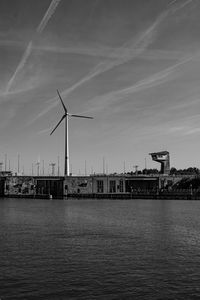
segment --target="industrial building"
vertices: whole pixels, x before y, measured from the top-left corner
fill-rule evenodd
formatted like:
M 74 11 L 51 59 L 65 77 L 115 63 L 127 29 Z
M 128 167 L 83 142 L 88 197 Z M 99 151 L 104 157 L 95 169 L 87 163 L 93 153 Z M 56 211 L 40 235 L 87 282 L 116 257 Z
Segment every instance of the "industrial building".
M 11 197 L 11 196 L 22 197 L 43 198 L 47 198 L 51 195 L 52 198 L 63 198 L 64 192 L 64 177 L 56 176 L 0 176 L 0 196 Z
M 8 176 L 0 178 L 0 195 L 7 197 L 14 196 L 40 198 L 47 198 L 51 195 L 52 199 L 61 198 L 65 196 L 74 196 L 72 197 L 83 195 L 105 195 L 116 194 L 145 193 L 156 193 L 157 190 L 162 187 L 164 178 L 161 179 L 159 176 L 139 176 L 141 175 L 133 176 L 124 174 L 120 175 L 110 175 L 98 174 L 100 175 L 82 176 L 69 176 L 65 177 L 55 176 Z
M 131 195 L 156 195 L 167 187 L 171 186 L 181 179 L 180 178 L 169 175 L 170 167 L 170 159 L 168 151 L 163 151 L 159 152 L 150 153 L 153 160 L 161 164 L 160 174 L 153 175 L 127 174 L 95 174 L 88 176 L 19 176 L 13 176 L 11 172 L 0 171 L 0 196 L 10 197 L 14 196 L 19 197 L 44 198 L 51 198 L 56 199 L 68 197 L 94 197 L 103 198 L 115 196 L 125 198 Z
M 80 194 L 116 194 L 114 193 L 120 194 L 129 193 L 150 192 L 155 192 L 159 189 L 160 181 L 158 176 L 134 176 L 122 174 L 123 175 L 109 175 L 99 174 L 101 175 L 81 176 L 69 176 L 65 177 L 65 194 L 72 196 Z

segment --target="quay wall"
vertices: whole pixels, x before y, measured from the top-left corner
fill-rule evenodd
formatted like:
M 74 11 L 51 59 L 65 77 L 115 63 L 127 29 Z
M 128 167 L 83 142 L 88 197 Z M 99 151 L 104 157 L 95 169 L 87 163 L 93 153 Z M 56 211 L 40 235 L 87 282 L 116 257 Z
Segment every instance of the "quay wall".
M 121 200 L 138 199 L 143 199 L 162 200 L 200 200 L 200 195 L 195 193 L 191 194 L 189 190 L 188 191 L 180 193 L 181 192 L 167 194 L 169 193 L 163 193 L 153 194 L 147 193 L 137 194 L 127 193 L 121 194 L 123 193 L 117 194 L 119 193 L 111 194 L 112 193 L 104 194 L 68 194 L 66 198 L 65 199 L 92 199 L 117 199 Z
M 176 190 L 168 189 L 167 186 L 172 186 L 182 179 L 182 177 L 166 176 L 132 176 L 124 174 L 115 174 L 111 175 L 99 174 L 101 175 L 87 176 L 69 176 L 65 177 L 57 176 L 14 176 L 0 177 L 0 197 L 36 198 L 53 199 L 63 199 L 76 198 L 81 199 L 85 198 L 106 199 L 185 199 L 200 199 L 200 192 L 198 189 Z

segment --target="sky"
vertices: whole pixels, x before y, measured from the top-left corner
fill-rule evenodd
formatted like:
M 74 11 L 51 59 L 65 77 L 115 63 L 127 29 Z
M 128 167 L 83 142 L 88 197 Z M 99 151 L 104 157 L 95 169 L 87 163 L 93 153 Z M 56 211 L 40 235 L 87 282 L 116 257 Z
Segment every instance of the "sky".
M 41 171 L 43 162 L 45 175 L 51 172 L 50 163 L 56 163 L 56 173 L 58 169 L 58 158 L 61 175 L 64 168 L 64 121 L 50 137 L 51 131 L 63 115 L 63 110 L 56 91 L 58 89 L 69 112 L 93 117 L 93 120 L 87 119 L 69 118 L 70 171 L 74 174 L 99 173 L 103 171 L 103 162 L 108 173 L 113 172 L 133 171 L 136 164 L 139 169 L 148 168 L 160 168 L 159 164 L 152 161 L 149 153 L 165 150 L 169 151 L 171 166 L 178 168 L 196 167 L 200 168 L 200 55 L 200 0 L 42 0 L 0 0 L 0 162 L 3 162 L 3 169 L 17 171 L 18 167 L 18 157 L 20 157 L 20 172 L 27 174 L 36 173 L 36 163 L 40 161 Z

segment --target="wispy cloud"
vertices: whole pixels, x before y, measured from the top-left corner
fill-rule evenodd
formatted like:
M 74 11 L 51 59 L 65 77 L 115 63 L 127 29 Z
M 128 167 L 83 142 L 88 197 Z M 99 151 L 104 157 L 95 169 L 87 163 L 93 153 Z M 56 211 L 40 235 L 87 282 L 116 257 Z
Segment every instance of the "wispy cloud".
M 17 67 L 14 73 L 11 78 L 7 84 L 6 88 L 5 93 L 8 93 L 10 90 L 18 74 L 24 67 L 27 61 L 30 56 L 32 51 L 33 41 L 30 41 L 27 46 Z M 42 20 L 37 28 L 37 33 L 41 34 L 42 32 L 45 28 L 52 15 L 53 15 L 56 9 L 56 8 L 61 0 L 52 0 L 52 1 L 44 16 Z
M 0 127 L 1 129 L 7 126 L 10 122 L 15 116 L 16 111 L 16 107 L 13 105 L 10 106 L 3 109 L 5 110 L 1 111 L 0 116 Z
M 167 129 L 168 133 L 176 133 L 179 132 L 177 133 L 185 131 L 187 127 L 183 126 L 177 126 L 173 127 L 169 127 L 171 128 Z
M 167 129 L 162 131 L 166 133 L 164 134 L 168 134 L 172 135 L 170 134 L 181 136 L 186 136 L 198 134 L 200 133 L 200 126 L 196 126 L 194 123 L 193 125 L 188 123 L 183 126 L 177 126 L 165 128 Z
M 22 70 L 28 59 L 31 53 L 32 49 L 32 40 L 28 45 L 25 51 L 26 52 L 24 52 L 19 64 L 18 65 L 14 73 L 8 83 L 6 87 L 5 95 L 7 93 L 8 93 L 11 88 L 11 86 L 12 86 L 15 79 L 18 73 Z
M 24 42 L 15 40 L 8 39 L 10 40 L 2 39 L 0 39 L 0 46 L 4 46 L 15 47 L 24 47 Z
M 111 61 L 106 60 L 100 63 L 84 77 L 76 83 L 66 90 L 62 91 L 62 96 L 65 97 L 74 91 L 81 86 L 95 77 L 116 67 L 136 57 L 144 51 L 153 40 L 153 38 L 157 31 L 157 28 L 162 20 L 166 16 L 166 12 L 159 16 L 156 20 L 145 32 L 141 34 L 137 40 L 133 42 L 132 39 L 121 47 L 117 49 L 110 54 L 113 59 Z M 53 97 L 48 102 L 48 106 L 33 119 L 30 124 L 34 123 L 36 120 L 44 115 L 57 105 L 58 102 L 54 103 L 57 97 Z M 119 57 L 116 59 L 113 58 Z
M 173 1 L 173 4 L 172 2 L 169 4 L 173 5 L 177 3 L 177 5 L 178 6 L 174 6 L 172 9 L 173 14 L 174 13 L 179 10 L 182 9 L 187 5 L 193 2 L 193 0 L 188 0 L 184 2 L 181 1 L 183 0 L 181 0 L 180 4 L 179 2 L 178 4 L 177 1 Z
M 197 128 L 193 128 L 186 131 L 185 132 L 184 134 L 186 135 L 199 134 L 200 132 L 200 127 L 195 127 Z
M 37 120 L 44 116 L 45 114 L 58 105 L 59 102 L 57 97 L 58 96 L 54 97 L 52 102 L 50 105 L 48 102 L 48 107 L 47 105 L 46 109 L 43 110 L 39 113 L 32 119 L 27 123 L 28 126 L 32 124 Z
M 49 7 L 46 12 L 40 23 L 37 28 L 37 32 L 41 34 L 47 25 L 50 19 L 53 15 L 54 14 L 57 7 L 61 0 L 52 0 Z
M 32 50 L 37 50 L 41 52 L 46 52 L 66 55 L 64 54 L 82 55 L 101 58 L 106 59 L 114 59 L 112 60 L 121 59 L 122 54 L 121 51 L 117 51 L 112 47 L 103 46 L 98 44 L 84 45 L 80 45 L 80 44 L 63 47 L 56 45 L 57 46 L 38 45 L 34 45 L 32 42 Z M 161 60 L 159 59 L 169 60 L 178 59 L 186 53 L 182 51 L 167 50 L 159 49 L 145 49 L 145 51 L 141 51 L 143 50 L 138 48 L 136 50 L 132 49 L 132 55 L 134 50 L 136 55 L 142 58 L 154 60 Z M 11 40 L 6 40 L 2 39 L 4 40 L 0 40 L 0 46 L 19 48 L 24 48 L 25 43 L 21 41 Z M 124 59 L 130 59 L 130 47 L 124 45 Z M 137 53 L 140 52 L 140 54 Z
M 113 60 L 109 61 L 105 61 L 101 62 L 92 70 L 84 77 L 72 86 L 65 90 L 61 92 L 64 97 L 68 95 L 76 89 L 92 79 L 97 76 L 112 69 L 133 59 L 143 52 L 152 42 L 154 37 L 155 37 L 157 30 L 157 28 L 167 13 L 163 13 L 162 15 L 158 17 L 156 21 L 143 33 L 141 34 L 137 40 L 133 42 L 132 40 L 128 42 L 121 47 L 112 52 L 110 55 L 113 59 Z M 119 58 L 115 59 L 114 58 L 118 57 Z
M 162 13 L 158 17 L 152 25 L 141 34 L 136 40 L 132 39 L 123 44 L 123 46 L 114 50 L 107 54 L 111 60 L 106 59 L 106 60 L 101 62 L 97 65 L 85 76 L 73 85 L 70 87 L 62 91 L 62 96 L 65 97 L 83 85 L 97 76 L 102 74 L 131 60 L 132 60 L 142 54 L 155 39 L 159 28 L 162 23 L 169 15 L 174 13 L 178 10 L 183 8 L 187 4 L 193 0 L 190 0 L 175 6 L 175 9 L 173 6 L 169 7 Z M 121 94 L 134 92 L 130 90 L 135 90 L 148 85 L 149 86 L 157 82 L 163 80 L 167 76 L 169 72 L 172 72 L 171 68 L 175 68 L 175 66 L 161 72 L 165 72 L 164 74 L 162 73 L 156 74 L 149 78 L 143 82 L 139 82 L 134 86 L 117 93 Z M 58 102 L 54 103 L 56 96 L 48 101 L 48 106 L 33 119 L 30 123 L 33 123 L 39 118 L 49 112 L 52 108 L 56 106 Z M 176 67 L 181 64 L 186 62 L 180 62 Z M 110 97 L 115 96 L 111 92 Z M 155 78 L 155 76 L 159 76 L 162 78 Z
M 102 96 L 99 96 L 91 100 L 90 108 L 87 112 L 97 111 L 105 108 L 113 103 L 118 100 L 126 97 L 127 95 L 142 91 L 148 88 L 151 88 L 158 85 L 162 84 L 167 81 L 172 79 L 171 75 L 176 69 L 182 65 L 183 65 L 190 61 L 194 58 L 198 56 L 197 55 L 193 55 L 182 59 L 180 61 L 173 65 L 142 80 L 139 81 L 133 85 L 120 90 L 111 92 L 106 94 Z
M 46 128 L 37 132 L 38 135 L 47 134 L 45 133 L 50 133 L 52 129 L 51 127 L 47 128 Z
M 127 42 L 121 47 L 112 52 L 113 59 L 117 54 L 118 59 L 110 61 L 111 62 L 105 61 L 100 63 L 87 75 L 75 84 L 62 92 L 63 96 L 65 97 L 80 86 L 97 76 L 112 69 L 133 59 L 139 55 L 146 50 L 148 46 L 152 43 L 157 35 L 157 31 L 161 24 L 166 18 L 170 13 L 176 12 L 170 8 L 165 11 L 159 15 L 159 16 L 152 25 L 139 36 L 137 40 L 132 40 L 132 39 Z M 189 0 L 176 7 L 176 10 L 183 8 L 183 4 L 187 4 L 193 0 Z

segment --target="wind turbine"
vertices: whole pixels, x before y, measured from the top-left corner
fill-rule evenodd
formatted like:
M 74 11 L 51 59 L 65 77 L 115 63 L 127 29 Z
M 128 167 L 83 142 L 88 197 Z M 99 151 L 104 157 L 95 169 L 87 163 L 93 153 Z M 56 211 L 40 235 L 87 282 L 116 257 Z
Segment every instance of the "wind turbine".
M 64 110 L 64 114 L 58 123 L 55 127 L 50 134 L 51 135 L 57 128 L 64 119 L 65 119 L 65 159 L 64 172 L 64 176 L 69 176 L 69 150 L 68 133 L 68 121 L 69 117 L 75 117 L 82 118 L 93 119 L 93 117 L 84 116 L 80 115 L 73 114 L 69 114 L 65 105 L 58 90 L 57 91 L 57 92 Z

